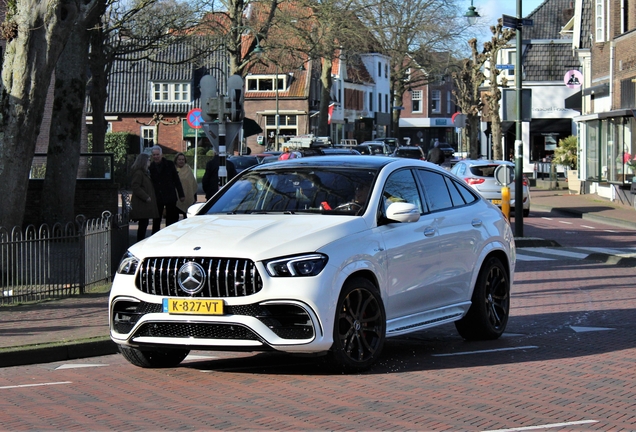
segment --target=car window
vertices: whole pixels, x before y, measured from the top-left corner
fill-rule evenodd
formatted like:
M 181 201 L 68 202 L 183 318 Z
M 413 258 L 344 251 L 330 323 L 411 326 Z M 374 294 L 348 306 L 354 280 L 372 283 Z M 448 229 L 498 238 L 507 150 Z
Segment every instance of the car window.
M 384 208 L 386 209 L 392 202 L 405 202 L 414 204 L 419 209 L 420 213 L 424 212 L 420 196 L 416 182 L 411 171 L 409 170 L 401 170 L 392 174 L 386 181 L 382 197 L 384 201 Z
M 463 163 L 459 163 L 455 165 L 451 171 L 452 172 L 460 177 L 463 176 L 466 170 L 466 165 Z
M 417 170 L 418 177 L 423 186 L 429 208 L 432 211 L 440 210 L 453 207 L 453 202 L 445 180 L 442 174 L 426 170 Z
M 472 203 L 478 199 L 473 192 L 471 192 L 468 188 L 451 178 L 445 176 L 446 183 L 451 196 L 452 201 L 454 206 L 460 206 L 466 204 Z

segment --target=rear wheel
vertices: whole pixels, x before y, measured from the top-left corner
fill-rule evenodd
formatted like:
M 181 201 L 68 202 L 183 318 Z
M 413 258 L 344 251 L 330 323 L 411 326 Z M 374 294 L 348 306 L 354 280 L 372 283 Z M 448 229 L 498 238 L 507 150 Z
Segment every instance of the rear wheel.
M 189 350 L 168 350 L 164 351 L 142 350 L 134 348 L 119 346 L 120 351 L 124 358 L 132 364 L 139 367 L 146 368 L 165 368 L 174 367 L 180 364 L 186 357 L 189 353 Z
M 471 307 L 465 316 L 455 324 L 460 335 L 467 340 L 489 340 L 499 338 L 506 328 L 509 315 L 510 299 L 510 287 L 509 276 L 504 266 L 498 258 L 490 257 L 482 267 L 473 293 Z
M 381 297 L 376 287 L 369 280 L 362 278 L 353 278 L 345 284 L 338 300 L 333 333 L 334 342 L 329 355 L 330 364 L 340 370 L 349 371 L 360 371 L 368 368 L 377 360 L 381 353 L 384 344 L 386 331 L 386 316 Z

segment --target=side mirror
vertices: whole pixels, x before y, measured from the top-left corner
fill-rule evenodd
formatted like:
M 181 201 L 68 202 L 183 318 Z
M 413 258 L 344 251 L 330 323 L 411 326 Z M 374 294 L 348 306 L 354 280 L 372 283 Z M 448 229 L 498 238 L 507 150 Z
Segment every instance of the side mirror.
M 190 217 L 196 216 L 196 215 L 201 208 L 202 208 L 205 203 L 196 203 L 192 205 L 187 209 L 187 215 L 188 219 Z
M 386 211 L 386 217 L 392 221 L 400 222 L 401 223 L 414 222 L 418 221 L 420 217 L 420 213 L 418 208 L 414 204 L 402 202 L 397 202 L 389 205 Z

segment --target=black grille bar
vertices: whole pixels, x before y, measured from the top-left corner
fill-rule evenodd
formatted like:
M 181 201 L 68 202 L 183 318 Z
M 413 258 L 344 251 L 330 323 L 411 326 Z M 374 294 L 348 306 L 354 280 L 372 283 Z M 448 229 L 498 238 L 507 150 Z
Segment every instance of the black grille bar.
M 190 297 L 205 297 L 220 298 L 248 296 L 259 292 L 262 288 L 262 279 L 252 260 L 229 258 L 166 258 L 147 258 L 142 261 L 136 281 L 137 288 L 146 293 L 161 296 Z M 205 271 L 206 282 L 201 291 L 192 296 L 184 291 L 178 286 L 178 271 L 186 263 L 191 261 L 198 263 Z

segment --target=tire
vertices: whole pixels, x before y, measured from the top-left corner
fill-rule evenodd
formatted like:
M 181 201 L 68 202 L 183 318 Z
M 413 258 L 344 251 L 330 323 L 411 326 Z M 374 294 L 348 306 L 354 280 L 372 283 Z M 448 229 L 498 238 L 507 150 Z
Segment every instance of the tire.
M 369 280 L 362 278 L 353 278 L 345 284 L 339 297 L 337 305 L 333 333 L 334 342 L 327 358 L 331 366 L 340 371 L 349 372 L 355 372 L 365 370 L 375 363 L 381 354 L 386 336 L 386 314 L 381 297 L 377 289 Z
M 462 337 L 467 340 L 491 340 L 499 338 L 505 330 L 509 316 L 510 300 L 510 286 L 509 275 L 501 262 L 498 258 L 491 257 L 485 262 L 480 271 L 472 298 L 472 303 L 466 315 L 461 319 L 455 322 L 455 326 Z
M 146 368 L 165 368 L 174 367 L 180 364 L 186 357 L 189 353 L 189 350 L 171 350 L 161 351 L 141 350 L 134 348 L 119 346 L 120 351 L 124 358 L 132 364 L 139 367 Z
M 528 217 L 530 213 L 530 209 L 524 209 L 523 212 L 523 217 Z

